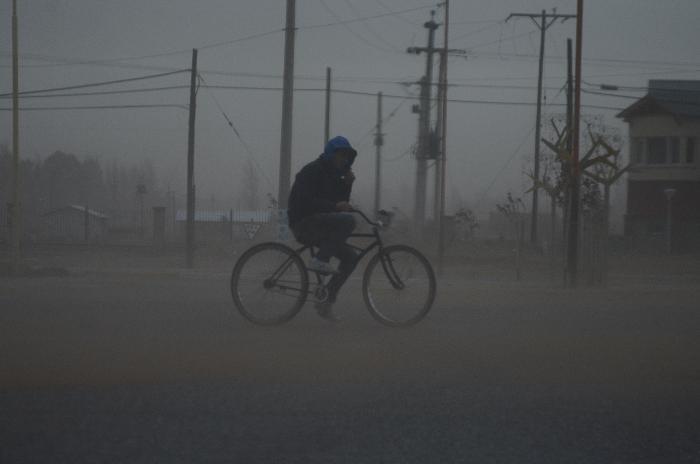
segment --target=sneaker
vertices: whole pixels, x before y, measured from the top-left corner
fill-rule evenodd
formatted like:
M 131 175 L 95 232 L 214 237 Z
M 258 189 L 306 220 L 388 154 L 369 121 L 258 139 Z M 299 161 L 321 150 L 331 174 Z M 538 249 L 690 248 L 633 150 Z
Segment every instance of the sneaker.
M 329 263 L 320 260 L 314 257 L 309 260 L 307 265 L 307 269 L 311 271 L 317 272 L 321 274 L 337 274 L 338 272 L 336 268 Z
M 333 306 L 333 302 L 326 301 L 316 303 L 315 307 L 320 317 L 332 322 L 338 322 L 342 319 L 336 315 L 332 310 Z

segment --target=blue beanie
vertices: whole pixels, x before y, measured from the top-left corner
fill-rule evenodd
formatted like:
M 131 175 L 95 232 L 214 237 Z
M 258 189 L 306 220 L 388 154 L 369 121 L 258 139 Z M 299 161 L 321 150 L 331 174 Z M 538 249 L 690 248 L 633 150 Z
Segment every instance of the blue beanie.
M 351 150 L 356 153 L 349 141 L 345 137 L 341 136 L 336 136 L 328 141 L 325 147 L 324 152 L 321 156 L 321 158 L 328 160 L 332 158 L 333 154 L 337 151 L 341 149 L 347 149 Z

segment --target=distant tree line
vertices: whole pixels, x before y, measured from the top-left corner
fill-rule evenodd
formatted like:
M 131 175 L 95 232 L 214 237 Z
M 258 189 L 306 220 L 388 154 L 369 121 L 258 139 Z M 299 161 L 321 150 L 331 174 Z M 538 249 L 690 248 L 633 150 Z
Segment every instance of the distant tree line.
M 125 165 L 112 160 L 103 167 L 96 157 L 88 156 L 81 159 L 73 154 L 60 151 L 56 151 L 42 160 L 22 159 L 20 167 L 21 177 L 21 198 L 24 216 L 36 216 L 69 205 L 80 205 L 109 214 L 116 212 L 134 211 L 143 201 L 148 205 L 160 204 L 167 207 L 167 200 L 158 189 L 155 170 L 149 160 L 132 165 Z M 12 200 L 12 154 L 6 145 L 0 145 L 0 209 L 5 209 Z

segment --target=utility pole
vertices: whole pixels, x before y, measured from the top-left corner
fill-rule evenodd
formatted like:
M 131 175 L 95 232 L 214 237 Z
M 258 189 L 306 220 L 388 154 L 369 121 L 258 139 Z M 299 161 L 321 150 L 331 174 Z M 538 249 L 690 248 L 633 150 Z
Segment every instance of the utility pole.
M 18 51 L 18 31 L 17 8 L 17 0 L 13 0 L 12 7 L 12 52 L 13 86 L 12 98 L 13 104 L 12 118 L 13 144 L 13 159 L 12 163 L 13 177 L 13 181 L 12 208 L 10 212 L 11 228 L 10 227 L 11 252 L 12 256 L 11 261 L 11 273 L 15 274 L 19 272 L 21 256 L 20 251 L 21 221 L 21 215 L 20 192 L 21 180 L 19 170 L 19 98 Z
M 414 222 L 417 237 L 422 237 L 424 227 L 427 184 L 427 159 L 436 159 L 436 177 L 435 195 L 438 196 L 439 176 L 440 165 L 437 161 L 441 156 L 439 152 L 443 151 L 439 139 L 443 133 L 445 113 L 444 108 L 446 89 L 446 85 L 438 89 L 442 98 L 438 111 L 438 124 L 433 135 L 430 126 L 433 54 L 437 53 L 445 57 L 441 59 L 440 71 L 443 75 L 440 79 L 446 79 L 446 56 L 450 54 L 462 55 L 466 54 L 466 50 L 448 49 L 446 44 L 439 48 L 434 48 L 434 33 L 439 26 L 434 20 L 435 11 L 431 11 L 431 20 L 423 25 L 428 29 L 428 47 L 409 47 L 406 52 L 414 54 L 426 53 L 426 72 L 419 82 L 421 89 L 419 105 L 414 106 L 414 113 L 418 113 L 419 117 L 418 130 L 418 139 L 416 157 L 416 185 L 414 209 Z M 448 20 L 448 8 L 445 3 L 446 13 L 444 20 Z M 435 200 L 435 215 L 439 208 Z
M 437 159 L 440 163 L 436 165 L 436 173 L 439 171 L 440 194 L 439 207 L 435 210 L 438 215 L 438 272 L 441 276 L 443 272 L 444 242 L 445 193 L 446 181 L 446 173 L 447 109 L 447 67 L 449 20 L 449 0 L 445 0 L 444 5 L 445 11 L 444 16 L 444 46 L 440 64 L 440 75 L 439 86 L 441 101 L 439 124 L 440 132 L 440 152 Z M 438 176 L 435 177 L 437 182 Z
M 569 230 L 571 226 L 572 202 L 573 183 L 574 179 L 573 164 L 571 159 L 562 164 L 562 173 L 566 176 L 565 181 L 566 188 L 565 190 L 563 224 L 564 237 L 563 242 L 564 246 L 562 255 L 566 257 L 564 271 L 564 286 L 568 288 L 569 284 L 570 265 L 569 258 Z M 573 85 L 573 46 L 572 41 L 569 37 L 567 40 L 567 112 L 566 118 L 567 140 L 567 152 L 571 158 L 573 155 L 573 98 L 574 94 Z
M 577 286 L 578 268 L 578 253 L 579 191 L 580 174 L 579 157 L 580 117 L 581 103 L 582 33 L 583 11 L 583 0 L 577 0 L 576 31 L 576 53 L 575 76 L 575 92 L 573 122 L 572 147 L 571 209 L 570 214 L 568 249 L 568 268 L 569 286 L 573 288 Z
M 325 106 L 325 117 L 324 134 L 323 147 L 329 141 L 330 137 L 330 117 L 331 95 L 331 76 L 332 72 L 330 67 L 326 67 L 326 83 Z
M 191 81 L 189 107 L 188 140 L 187 181 L 187 213 L 186 236 L 186 268 L 192 268 L 194 263 L 195 229 L 194 225 L 195 209 L 194 161 L 195 131 L 196 100 L 197 86 L 197 49 L 193 49 L 192 54 Z
M 414 225 L 417 237 L 422 238 L 424 225 L 427 182 L 427 160 L 431 156 L 430 129 L 430 113 L 433 66 L 433 55 L 436 51 L 434 47 L 434 40 L 435 30 L 440 26 L 434 21 L 435 11 L 431 11 L 431 20 L 423 24 L 428 31 L 428 40 L 427 47 L 414 47 L 408 48 L 407 52 L 417 54 L 426 52 L 426 71 L 420 82 L 421 85 L 418 129 L 418 138 L 416 158 L 416 185 L 414 205 Z
M 531 219 L 531 242 L 535 245 L 537 242 L 538 193 L 539 190 L 540 150 L 541 124 L 541 113 L 542 91 L 543 69 L 545 45 L 545 34 L 547 29 L 559 19 L 563 22 L 571 18 L 575 18 L 575 15 L 557 14 L 555 12 L 551 14 L 547 14 L 545 10 L 541 10 L 541 14 L 518 13 L 514 13 L 509 16 L 506 21 L 513 17 L 527 17 L 531 19 L 540 30 L 540 44 L 539 67 L 536 118 L 535 141 L 534 164 L 534 180 L 532 200 Z M 540 22 L 535 21 L 538 17 Z
M 376 216 L 381 208 L 381 148 L 383 145 L 382 120 L 382 92 L 377 93 L 377 120 L 375 137 L 374 142 L 376 149 L 375 172 L 374 211 Z
M 278 204 L 280 208 L 286 209 L 288 201 L 290 187 L 291 167 L 292 125 L 293 103 L 294 66 L 295 18 L 295 0 L 287 0 L 286 13 L 285 46 L 283 83 L 282 118 L 279 173 Z
M 437 96 L 436 121 L 434 133 L 436 151 L 435 155 L 434 172 L 433 213 L 435 224 L 438 226 L 440 210 L 440 203 L 441 179 L 442 173 L 441 169 L 442 159 L 442 137 L 443 115 L 443 104 L 444 106 L 443 96 L 445 88 L 443 84 L 444 78 L 444 73 L 443 64 L 446 59 L 446 53 L 439 53 Z

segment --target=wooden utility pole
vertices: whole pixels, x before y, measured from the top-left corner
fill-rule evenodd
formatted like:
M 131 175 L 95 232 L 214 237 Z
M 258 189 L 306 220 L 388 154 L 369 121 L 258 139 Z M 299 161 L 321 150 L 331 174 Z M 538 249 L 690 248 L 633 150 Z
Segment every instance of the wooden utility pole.
M 569 286 L 573 288 L 577 286 L 578 272 L 578 247 L 579 207 L 579 189 L 580 177 L 579 154 L 580 121 L 581 101 L 582 26 L 583 18 L 583 0 L 577 0 L 576 35 L 575 91 L 572 134 L 572 170 L 570 207 L 568 233 L 567 271 Z
M 377 117 L 376 130 L 374 142 L 376 149 L 375 174 L 374 210 L 375 216 L 376 216 L 381 208 L 381 148 L 383 145 L 382 120 L 382 92 L 377 93 Z
M 509 16 L 506 21 L 513 17 L 527 17 L 531 19 L 540 30 L 540 44 L 539 67 L 536 118 L 535 139 L 534 166 L 534 180 L 536 181 L 534 185 L 532 199 L 530 240 L 533 244 L 537 243 L 538 192 L 539 190 L 537 182 L 539 181 L 540 159 L 541 115 L 543 69 L 545 46 L 545 40 L 546 30 L 555 22 L 559 19 L 563 21 L 577 16 L 573 15 L 559 14 L 553 13 L 548 15 L 545 10 L 541 10 L 541 14 L 519 13 L 514 13 Z M 536 17 L 540 19 L 539 23 L 536 21 Z
M 13 103 L 12 118 L 12 132 L 13 156 L 12 160 L 13 182 L 12 207 L 10 213 L 10 217 L 11 225 L 10 229 L 11 251 L 11 272 L 14 274 L 19 272 L 21 257 L 20 245 L 21 229 L 21 206 L 20 197 L 21 181 L 19 169 L 19 99 L 18 42 L 17 0 L 13 0 L 12 7 L 12 56 L 13 84 L 12 99 Z
M 416 158 L 416 180 L 414 206 L 414 225 L 417 237 L 422 238 L 424 225 L 427 183 L 427 161 L 431 154 L 430 131 L 430 118 L 433 65 L 433 55 L 436 51 L 434 47 L 434 40 L 435 30 L 440 26 L 434 21 L 435 11 L 431 11 L 431 20 L 423 24 L 428 31 L 428 40 L 427 47 L 412 47 L 408 49 L 408 53 L 418 54 L 422 52 L 426 52 L 426 67 L 425 74 L 421 80 L 420 105 L 418 111 L 419 115 L 418 130 L 418 138 Z
M 331 76 L 332 72 L 330 67 L 326 67 L 326 82 L 325 105 L 325 115 L 324 134 L 323 147 L 329 141 L 330 137 L 330 118 L 331 96 Z
M 564 191 L 563 214 L 563 246 L 562 255 L 564 257 L 564 263 L 563 282 L 565 287 L 569 287 L 569 249 L 568 245 L 570 237 L 569 232 L 571 217 L 573 170 L 573 102 L 574 95 L 573 84 L 573 44 L 571 39 L 567 39 L 567 90 L 566 95 L 567 99 L 566 110 L 566 152 L 569 158 L 562 162 L 562 173 L 565 177 L 564 181 L 565 187 Z
M 436 121 L 434 133 L 436 150 L 435 156 L 434 171 L 433 214 L 436 226 L 438 226 L 440 210 L 440 199 L 441 179 L 442 173 L 441 169 L 442 159 L 442 137 L 443 115 L 442 107 L 444 103 L 443 99 L 443 95 L 445 88 L 443 84 L 444 76 L 443 77 L 444 70 L 443 63 L 447 58 L 445 53 L 439 53 L 437 94 L 436 117 Z
M 414 224 L 417 237 L 422 237 L 424 227 L 427 185 L 427 165 L 428 159 L 435 159 L 439 158 L 440 144 L 433 142 L 430 125 L 432 80 L 433 70 L 433 53 L 448 54 L 465 54 L 466 50 L 453 50 L 446 47 L 434 48 L 434 33 L 439 26 L 434 20 L 435 11 L 431 11 L 431 20 L 425 23 L 424 27 L 428 29 L 428 47 L 409 47 L 406 52 L 414 54 L 426 53 L 426 72 L 420 81 L 421 88 L 420 103 L 413 111 L 419 114 L 417 151 L 416 156 L 416 184 L 414 208 Z M 437 127 L 435 137 L 440 137 L 441 129 Z M 441 62 L 441 70 L 443 65 Z
M 444 47 L 440 63 L 440 81 L 439 86 L 442 100 L 441 104 L 440 133 L 440 152 L 437 159 L 439 163 L 436 167 L 436 172 L 439 168 L 440 194 L 439 207 L 437 211 L 438 217 L 438 272 L 441 276 L 443 272 L 444 244 L 444 237 L 445 199 L 446 175 L 447 107 L 447 65 L 449 21 L 449 0 L 445 0 L 444 6 L 445 10 L 444 23 Z
M 278 204 L 280 208 L 286 209 L 287 207 L 290 188 L 291 166 L 292 128 L 293 102 L 295 30 L 295 0 L 287 0 L 286 13 L 285 46 L 283 83 L 282 118 L 281 133 L 278 197 Z
M 192 54 L 191 80 L 189 106 L 188 139 L 187 178 L 187 212 L 186 235 L 186 267 L 192 268 L 194 264 L 195 230 L 194 222 L 195 216 L 195 196 L 194 173 L 195 122 L 196 110 L 197 77 L 198 79 L 197 66 L 197 49 L 193 49 Z

